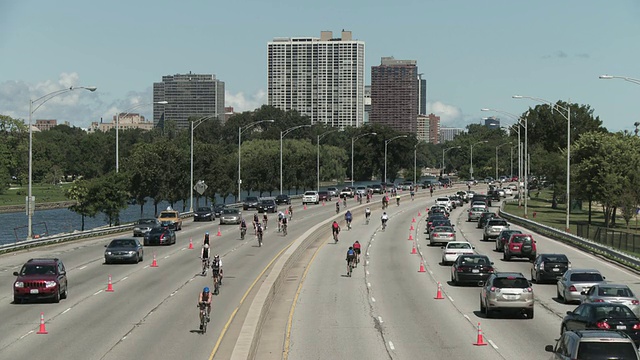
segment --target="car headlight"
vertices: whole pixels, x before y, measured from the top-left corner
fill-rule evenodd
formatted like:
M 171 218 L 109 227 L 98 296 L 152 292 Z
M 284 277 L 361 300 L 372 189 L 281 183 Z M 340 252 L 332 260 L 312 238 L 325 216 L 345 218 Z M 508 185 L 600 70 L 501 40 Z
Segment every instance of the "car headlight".
M 112 255 L 112 252 L 110 251 L 106 251 L 105 254 L 108 255 Z
M 129 251 L 128 253 L 129 255 L 133 255 L 137 252 L 133 251 Z
M 211 213 L 208 213 L 203 216 L 211 216 Z
M 56 286 L 57 285 L 55 281 L 45 281 L 45 287 L 47 288 L 51 288 Z
M 16 282 L 15 281 L 14 287 L 19 288 L 23 288 L 24 286 L 24 282 L 20 281 Z

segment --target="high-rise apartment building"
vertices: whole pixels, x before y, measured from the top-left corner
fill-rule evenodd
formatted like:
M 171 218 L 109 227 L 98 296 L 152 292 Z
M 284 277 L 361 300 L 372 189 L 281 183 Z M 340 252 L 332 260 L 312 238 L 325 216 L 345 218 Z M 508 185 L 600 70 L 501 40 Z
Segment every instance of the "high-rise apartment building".
M 364 95 L 364 117 L 363 124 L 365 124 L 369 123 L 369 119 L 371 111 L 371 88 L 370 84 L 365 86 Z
M 427 115 L 427 80 L 422 78 L 422 72 L 418 76 L 418 115 Z
M 161 82 L 153 83 L 153 99 L 154 103 L 167 100 L 168 104 L 153 104 L 153 125 L 163 127 L 166 121 L 174 121 L 178 129 L 189 129 L 189 117 L 215 116 L 224 122 L 225 108 L 225 84 L 211 74 L 182 74 L 163 76 Z
M 415 60 L 396 60 L 392 57 L 382 57 L 380 66 L 373 66 L 371 72 L 371 106 L 370 123 L 375 124 L 383 124 L 403 133 L 417 133 L 417 116 L 419 112 L 418 105 L 419 101 L 418 90 L 418 74 Z
M 417 118 L 417 132 L 416 136 L 418 141 L 430 142 L 429 137 L 430 122 L 428 117 L 425 115 L 418 115 Z
M 267 44 L 268 104 L 285 111 L 295 110 L 311 119 L 311 124 L 322 123 L 335 127 L 358 126 L 362 125 L 364 117 L 365 42 L 353 40 L 351 31 L 343 31 L 340 38 L 333 38 L 332 31 L 322 31 L 320 38 L 309 37 L 275 38 Z
M 453 140 L 455 136 L 465 132 L 465 129 L 461 128 L 444 128 L 444 127 L 440 129 L 440 142 L 444 143 L 445 142 Z
M 440 117 L 432 113 L 430 113 L 427 117 L 429 120 L 429 142 L 433 144 L 437 144 L 439 143 L 440 121 Z

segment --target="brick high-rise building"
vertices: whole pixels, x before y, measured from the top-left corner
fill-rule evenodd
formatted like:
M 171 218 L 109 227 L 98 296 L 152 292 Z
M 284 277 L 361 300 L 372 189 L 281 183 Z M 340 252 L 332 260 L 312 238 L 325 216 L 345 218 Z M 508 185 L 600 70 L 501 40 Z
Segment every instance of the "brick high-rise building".
M 371 73 L 371 106 L 370 123 L 386 125 L 400 132 L 417 134 L 417 116 L 419 112 L 419 85 L 417 68 L 415 60 L 396 60 L 392 57 L 382 57 L 380 66 L 373 66 Z
M 439 142 L 440 124 L 440 117 L 432 113 L 427 116 L 429 120 L 429 142 L 433 144 L 438 144 Z

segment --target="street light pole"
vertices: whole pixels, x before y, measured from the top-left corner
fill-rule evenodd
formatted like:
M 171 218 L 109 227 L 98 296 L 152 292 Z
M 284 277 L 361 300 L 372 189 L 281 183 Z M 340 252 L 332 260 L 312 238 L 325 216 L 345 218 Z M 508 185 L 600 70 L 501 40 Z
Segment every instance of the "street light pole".
M 361 134 L 361 135 L 354 137 L 352 137 L 351 146 L 351 187 L 353 190 L 354 184 L 354 143 L 359 139 L 365 136 L 373 135 L 377 135 L 377 133 L 375 132 L 371 132 L 369 133 Z
M 620 79 L 633 83 L 637 85 L 640 85 L 640 79 L 633 78 L 624 76 L 602 75 L 601 76 L 600 74 L 599 79 Z
M 470 164 L 470 172 L 471 180 L 475 180 L 474 176 L 473 175 L 473 147 L 476 145 L 483 143 L 487 143 L 489 141 L 485 140 L 472 144 L 471 145 Z
M 507 142 L 509 143 L 504 143 L 497 146 L 496 147 L 496 175 L 495 179 L 497 180 L 499 175 L 498 174 L 498 149 L 503 146 L 508 144 L 512 144 L 512 142 Z
M 32 192 L 32 184 L 33 180 L 32 176 L 33 172 L 33 143 L 32 120 L 32 114 L 40 108 L 40 107 L 53 98 L 76 89 L 83 89 L 93 92 L 98 88 L 94 87 L 86 87 L 82 86 L 76 87 L 71 87 L 59 90 L 46 94 L 34 100 L 30 100 L 29 109 L 29 120 L 28 124 L 29 128 L 29 145 L 28 168 L 28 196 L 26 200 L 26 210 L 28 218 L 27 240 L 31 240 L 33 236 L 32 228 L 33 220 L 33 214 L 35 210 L 35 199 Z M 39 103 L 34 109 L 34 105 L 39 102 Z
M 283 137 L 292 131 L 303 127 L 311 127 L 310 123 L 305 125 L 301 125 L 295 126 L 280 132 L 281 136 L 280 137 L 280 194 L 282 194 L 283 188 Z
M 414 173 L 413 184 L 415 188 L 417 181 L 416 176 L 417 178 L 417 145 L 418 144 L 414 145 Z
M 117 174 L 119 171 L 119 120 L 122 113 L 118 112 L 116 116 L 116 122 L 115 127 L 116 132 L 115 136 L 116 148 L 116 158 L 115 169 Z M 166 101 L 160 101 L 156 102 L 138 104 L 123 111 L 125 117 L 131 113 L 129 112 L 137 108 L 153 104 L 158 104 L 165 105 L 169 103 Z
M 405 138 L 408 136 L 406 135 L 399 135 L 397 136 L 392 138 L 388 140 L 385 140 L 384 162 L 384 184 L 386 188 L 387 180 L 387 152 L 388 144 L 392 141 L 399 138 Z
M 452 149 L 459 149 L 462 147 L 460 146 L 454 146 L 456 147 L 451 147 L 444 149 L 443 148 L 442 157 L 442 161 L 441 166 L 442 170 L 441 172 L 442 176 L 444 176 L 445 166 L 445 153 Z
M 276 120 L 261 120 L 248 124 L 243 127 L 239 126 L 238 129 L 238 193 L 237 202 L 241 202 L 241 182 L 242 184 L 241 175 L 241 137 L 243 132 L 256 125 L 261 123 L 268 122 L 272 123 Z

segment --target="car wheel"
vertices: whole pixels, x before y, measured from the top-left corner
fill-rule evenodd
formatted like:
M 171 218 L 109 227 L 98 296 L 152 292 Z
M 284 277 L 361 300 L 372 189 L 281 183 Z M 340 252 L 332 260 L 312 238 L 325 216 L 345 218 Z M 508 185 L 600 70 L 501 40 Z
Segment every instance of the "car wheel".
M 487 238 L 484 234 L 482 240 L 483 241 L 487 241 Z
M 14 304 L 20 304 L 22 303 L 22 299 L 18 298 L 20 297 L 14 296 L 13 301 Z
M 486 318 L 491 318 L 493 313 L 493 311 L 487 306 L 485 306 L 484 309 L 484 314 Z
M 55 295 L 53 299 L 54 304 L 55 303 L 59 303 L 60 299 L 60 290 L 58 290 Z
M 543 281 L 542 280 L 538 272 L 536 270 L 536 273 L 535 282 L 539 284 Z
M 564 323 L 561 327 L 561 329 L 560 334 L 563 335 L 564 333 L 564 332 L 568 331 L 568 330 L 565 324 Z
M 143 254 L 141 254 L 139 258 L 139 261 L 142 262 L 143 260 Z
M 557 299 L 559 300 L 563 300 L 563 297 L 560 292 L 558 288 L 557 289 Z
M 136 253 L 136 257 L 135 255 L 133 263 L 136 264 L 140 262 L 138 261 L 140 261 L 138 256 Z
M 61 299 L 67 299 L 68 295 L 68 285 L 67 287 L 66 285 L 65 290 L 60 296 Z

